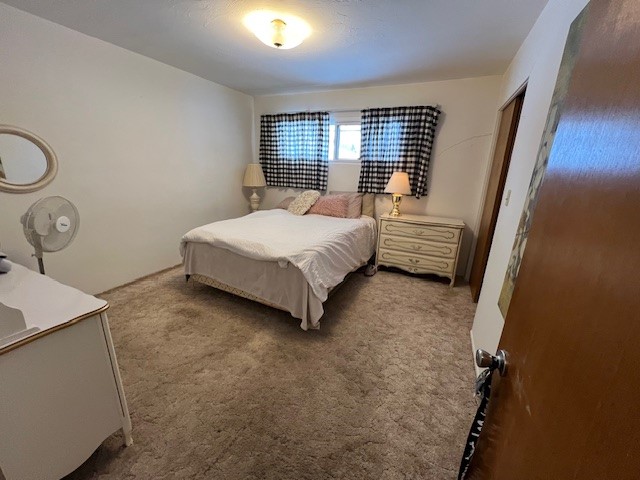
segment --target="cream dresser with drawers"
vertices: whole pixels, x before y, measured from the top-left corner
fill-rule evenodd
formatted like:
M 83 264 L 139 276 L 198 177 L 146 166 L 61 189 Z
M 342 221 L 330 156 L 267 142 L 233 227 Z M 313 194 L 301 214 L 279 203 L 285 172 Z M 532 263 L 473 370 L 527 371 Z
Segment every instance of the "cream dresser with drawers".
M 412 273 L 425 274 L 436 274 L 451 279 L 450 286 L 454 286 L 457 263 L 465 223 L 459 219 L 405 214 L 398 217 L 392 217 L 385 213 L 380 219 L 376 260 L 376 266 L 381 266 L 395 267 Z
M 0 480 L 57 480 L 67 475 L 80 466 L 115 431 L 122 430 L 125 445 L 132 445 L 131 422 L 106 313 L 108 303 L 17 264 L 13 264 L 12 271 L 0 276 Z

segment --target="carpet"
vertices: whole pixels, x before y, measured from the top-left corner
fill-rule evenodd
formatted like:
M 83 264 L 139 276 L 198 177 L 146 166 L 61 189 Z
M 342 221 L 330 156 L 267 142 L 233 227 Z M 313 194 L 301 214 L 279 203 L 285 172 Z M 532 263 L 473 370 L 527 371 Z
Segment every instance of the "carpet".
M 109 437 L 80 468 L 66 479 L 323 479 L 454 479 L 475 408 L 472 392 L 474 379 L 469 332 L 475 308 L 465 285 L 450 290 L 446 282 L 383 271 L 370 278 L 355 273 L 327 303 L 320 330 L 304 332 L 289 314 L 184 279 L 179 266 L 103 294 L 111 305 L 108 314 L 132 420 L 134 445 L 125 449 L 119 432 Z

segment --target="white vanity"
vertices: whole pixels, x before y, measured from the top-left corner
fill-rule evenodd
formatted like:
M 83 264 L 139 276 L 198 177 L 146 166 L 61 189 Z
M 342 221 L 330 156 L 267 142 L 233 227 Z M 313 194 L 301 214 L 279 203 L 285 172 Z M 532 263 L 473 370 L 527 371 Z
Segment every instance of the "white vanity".
M 108 436 L 121 429 L 125 444 L 132 444 L 131 423 L 106 314 L 107 302 L 86 294 L 14 263 L 12 270 L 0 276 L 0 388 L 0 479 L 3 475 L 7 480 L 60 479 L 80 466 Z

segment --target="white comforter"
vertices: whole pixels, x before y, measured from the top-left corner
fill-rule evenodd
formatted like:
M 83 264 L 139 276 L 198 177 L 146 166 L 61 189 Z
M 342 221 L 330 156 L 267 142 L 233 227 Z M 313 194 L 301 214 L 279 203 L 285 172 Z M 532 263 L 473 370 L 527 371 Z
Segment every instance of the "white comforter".
M 266 261 L 278 261 L 283 268 L 290 262 L 301 271 L 317 297 L 324 302 L 327 298 L 329 290 L 340 283 L 348 273 L 365 263 L 374 254 L 376 238 L 376 223 L 373 218 L 365 216 L 355 219 L 337 218 L 319 215 L 308 215 L 298 216 L 281 209 L 275 209 L 255 212 L 239 218 L 216 222 L 193 229 L 182 237 L 180 252 L 184 256 L 186 242 L 206 243 L 216 247 L 220 247 L 249 258 Z

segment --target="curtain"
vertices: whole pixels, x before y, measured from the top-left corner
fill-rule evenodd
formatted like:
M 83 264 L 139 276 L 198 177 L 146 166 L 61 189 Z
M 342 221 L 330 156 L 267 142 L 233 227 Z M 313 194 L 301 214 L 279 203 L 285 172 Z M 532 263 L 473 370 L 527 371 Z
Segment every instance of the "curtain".
M 412 194 L 419 198 L 427 193 L 427 177 L 433 143 L 440 110 L 431 106 L 410 106 L 408 107 L 381 108 L 362 110 L 361 168 L 358 188 L 358 192 L 373 193 L 383 193 L 389 179 L 394 171 L 408 172 Z
M 261 115 L 261 120 L 259 157 L 265 176 L 267 185 L 272 186 L 321 190 L 327 190 L 328 166 L 329 131 L 329 112 L 302 112 L 291 114 Z

